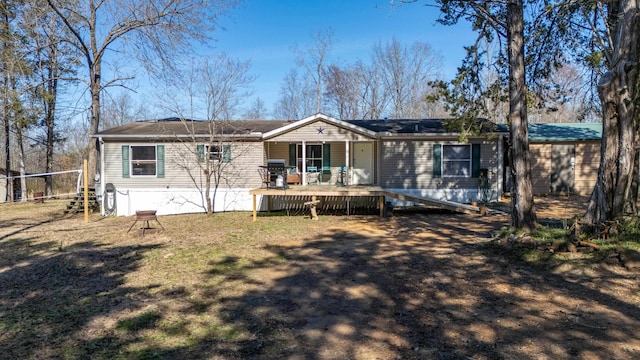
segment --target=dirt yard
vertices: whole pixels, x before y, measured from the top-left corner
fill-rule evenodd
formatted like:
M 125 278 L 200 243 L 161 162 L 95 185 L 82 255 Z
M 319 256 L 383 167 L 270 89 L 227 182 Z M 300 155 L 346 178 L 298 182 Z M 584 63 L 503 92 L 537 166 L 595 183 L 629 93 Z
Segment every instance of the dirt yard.
M 509 260 L 484 246 L 508 221 L 507 215 L 460 215 L 425 212 L 397 212 L 391 219 L 372 216 L 322 216 L 316 222 L 302 216 L 260 216 L 255 224 L 248 213 L 159 217 L 166 231 L 151 231 L 142 238 L 137 228 L 127 233 L 133 218 L 92 216 L 89 225 L 80 217 L 62 216 L 63 202 L 50 203 L 0 206 L 0 359 L 90 358 L 95 359 L 550 359 L 640 359 L 640 290 L 638 273 L 613 264 L 578 265 L 570 259 L 552 268 L 531 262 Z M 562 199 L 538 198 L 539 217 L 544 221 L 560 221 L 583 211 L 583 199 Z

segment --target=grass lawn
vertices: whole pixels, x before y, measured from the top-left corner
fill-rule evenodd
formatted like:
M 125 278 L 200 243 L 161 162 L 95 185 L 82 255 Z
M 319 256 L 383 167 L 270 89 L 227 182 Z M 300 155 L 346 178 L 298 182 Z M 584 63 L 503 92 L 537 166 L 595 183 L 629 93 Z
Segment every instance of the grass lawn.
M 200 214 L 158 217 L 166 231 L 149 231 L 143 238 L 137 228 L 126 233 L 134 218 L 91 216 L 88 224 L 79 216 L 62 215 L 64 201 L 48 201 L 43 204 L 0 204 L 0 359 L 363 359 L 632 358 L 640 358 L 640 291 L 637 271 L 604 263 L 575 265 L 558 263 L 542 267 L 523 260 L 508 258 L 486 246 L 508 219 L 503 215 L 486 216 L 428 213 L 400 213 L 390 219 L 373 216 L 321 216 L 317 222 L 302 216 L 261 216 L 253 223 L 249 212 L 220 213 L 210 217 Z M 571 217 L 566 208 L 549 214 Z

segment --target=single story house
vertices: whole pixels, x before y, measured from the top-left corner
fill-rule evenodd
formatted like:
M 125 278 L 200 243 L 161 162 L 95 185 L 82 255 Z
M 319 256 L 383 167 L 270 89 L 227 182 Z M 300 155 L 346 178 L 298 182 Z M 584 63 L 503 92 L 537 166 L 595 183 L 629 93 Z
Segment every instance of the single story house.
M 204 192 L 207 176 L 211 176 L 214 211 L 252 210 L 254 200 L 248 191 L 264 186 L 263 168 L 270 160 L 281 159 L 302 186 L 336 185 L 339 174 L 347 174 L 349 186 L 373 186 L 410 195 L 462 202 L 482 196 L 486 201 L 502 196 L 505 174 L 504 164 L 505 144 L 509 129 L 486 121 L 481 134 L 460 142 L 460 134 L 446 131 L 443 119 L 401 120 L 339 120 L 319 113 L 298 121 L 277 121 L 273 120 L 212 122 L 177 119 L 137 122 L 102 131 L 95 135 L 100 144 L 100 192 L 104 193 L 103 212 L 121 215 L 133 215 L 138 210 L 155 209 L 159 215 L 201 212 L 206 208 Z M 262 199 L 258 199 L 260 209 L 267 208 Z
M 95 135 L 101 145 L 100 192 L 105 195 L 102 213 L 132 216 L 138 210 L 155 209 L 159 215 L 202 212 L 206 209 L 205 191 L 207 176 L 210 180 L 214 211 L 250 211 L 254 205 L 250 191 L 265 186 L 265 167 L 271 161 L 282 161 L 292 176 L 279 181 L 291 181 L 294 186 L 333 186 L 346 183 L 351 187 L 370 186 L 406 195 L 465 203 L 474 200 L 490 201 L 500 198 L 506 186 L 508 127 L 484 121 L 482 133 L 460 142 L 460 134 L 446 131 L 443 119 L 399 120 L 338 120 L 320 113 L 297 121 L 258 120 L 254 121 L 239 120 L 215 122 L 186 120 L 177 118 L 132 123 L 103 131 Z M 571 143 L 553 142 L 546 136 L 533 144 L 536 192 L 547 193 L 555 168 L 545 163 L 549 155 L 559 151 L 553 146 Z M 259 209 L 266 210 L 268 206 L 261 196 L 257 199 Z M 577 176 L 575 181 L 587 187 L 589 179 Z M 574 144 L 575 151 L 582 152 L 582 144 Z M 550 169 L 545 172 L 536 169 L 546 166 Z

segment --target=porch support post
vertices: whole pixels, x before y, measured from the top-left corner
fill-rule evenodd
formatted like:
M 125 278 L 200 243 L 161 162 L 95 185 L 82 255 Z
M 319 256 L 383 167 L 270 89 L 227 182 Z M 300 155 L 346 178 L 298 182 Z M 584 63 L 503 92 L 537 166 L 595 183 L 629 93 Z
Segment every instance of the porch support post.
M 307 177 L 306 158 L 306 141 L 302 140 L 302 167 L 302 185 L 305 186 L 307 185 Z
M 379 196 L 379 203 L 380 217 L 384 217 L 384 210 L 385 196 Z
M 257 221 L 257 195 L 255 194 L 253 194 L 253 220 L 254 222 Z
M 348 185 L 351 185 L 350 170 L 350 141 L 346 140 L 348 141 L 345 141 L 345 172 L 344 176 L 345 178 L 341 180 Z M 347 214 L 348 212 L 349 211 L 347 207 Z
M 345 141 L 345 165 L 347 169 L 349 168 L 350 164 L 349 160 L 350 158 L 350 153 L 349 155 L 350 149 L 350 143 L 347 139 L 347 141 Z

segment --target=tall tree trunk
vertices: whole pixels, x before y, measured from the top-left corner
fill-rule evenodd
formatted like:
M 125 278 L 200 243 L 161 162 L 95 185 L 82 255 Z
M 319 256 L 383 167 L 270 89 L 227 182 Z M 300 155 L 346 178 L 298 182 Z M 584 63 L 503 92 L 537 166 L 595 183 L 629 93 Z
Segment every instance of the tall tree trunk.
M 600 166 L 596 183 L 589 202 L 585 216 L 585 222 L 595 225 L 621 217 L 630 198 L 633 170 L 635 159 L 636 122 L 637 112 L 636 107 L 638 82 L 639 26 L 638 16 L 639 6 L 636 0 L 617 1 L 612 28 L 614 53 L 612 55 L 609 70 L 599 81 L 597 88 L 602 105 L 603 121 L 603 133 Z
M 511 140 L 511 177 L 513 186 L 511 192 L 511 226 L 529 233 L 535 228 L 537 221 L 534 206 L 531 175 L 526 97 L 524 50 L 524 29 L 523 4 L 522 0 L 509 0 L 507 10 L 509 73 L 509 116 Z
M 54 116 L 55 108 L 55 100 L 51 101 L 47 100 L 48 105 L 47 106 L 45 117 L 45 121 L 47 130 L 46 139 L 46 172 L 49 173 L 53 172 L 53 161 L 55 138 L 55 126 L 55 114 Z M 45 194 L 49 196 L 53 195 L 53 184 L 52 175 L 45 176 Z
M 46 172 L 49 173 L 53 172 L 53 159 L 55 140 L 55 108 L 57 99 L 58 69 L 57 54 L 56 45 L 52 45 L 50 55 L 50 65 L 48 69 L 49 78 L 45 80 L 46 95 L 44 99 L 45 112 L 46 138 Z M 45 195 L 49 196 L 53 195 L 53 184 L 52 175 L 45 176 Z
M 4 122 L 5 145 L 4 149 L 5 157 L 5 175 L 6 201 L 13 201 L 12 180 L 8 179 L 11 175 L 10 138 L 10 95 L 10 75 L 8 70 L 7 72 L 8 65 L 9 49 L 10 45 L 9 40 L 9 22 L 8 5 L 6 0 L 2 0 L 0 3 L 1 20 L 0 31 L 2 38 L 1 61 L 4 72 L 2 88 L 3 93 L 2 100 L 2 115 Z
M 640 182 L 640 151 L 636 146 L 635 155 L 633 169 L 633 175 L 631 181 L 632 182 L 631 187 L 631 192 L 629 200 L 629 207 L 632 213 L 638 215 L 638 208 L 637 206 L 639 198 Z
M 25 175 L 26 175 L 25 158 L 24 149 L 24 145 L 23 128 L 20 126 L 16 126 L 16 130 L 17 140 L 19 152 L 19 170 L 21 178 L 20 177 L 21 191 L 21 202 L 25 202 L 28 200 L 27 183 Z
M 99 171 L 99 148 L 98 150 L 96 139 L 91 136 L 95 135 L 99 131 L 100 113 L 100 93 L 101 89 L 100 72 L 100 64 L 95 60 L 91 72 L 91 82 L 90 86 L 91 98 L 91 117 L 89 130 L 88 157 L 88 167 L 89 185 L 91 186 L 95 185 L 95 176 Z
M 10 146 L 10 120 L 8 114 L 8 105 L 6 104 L 7 100 L 3 98 L 3 115 L 4 125 L 5 145 L 4 149 L 5 157 L 5 181 L 6 197 L 5 201 L 9 202 L 13 200 L 12 187 L 12 180 L 8 178 L 11 176 Z
M 92 136 L 96 134 L 99 130 L 100 122 L 100 111 L 101 75 L 101 65 L 102 57 L 97 40 L 97 12 L 101 2 L 96 3 L 94 0 L 90 0 L 89 5 L 91 17 L 90 24 L 90 53 L 86 53 L 88 62 L 90 81 L 91 107 L 91 116 L 89 129 L 88 160 L 88 181 L 90 186 L 95 186 L 95 177 L 99 170 L 99 151 L 96 140 Z

